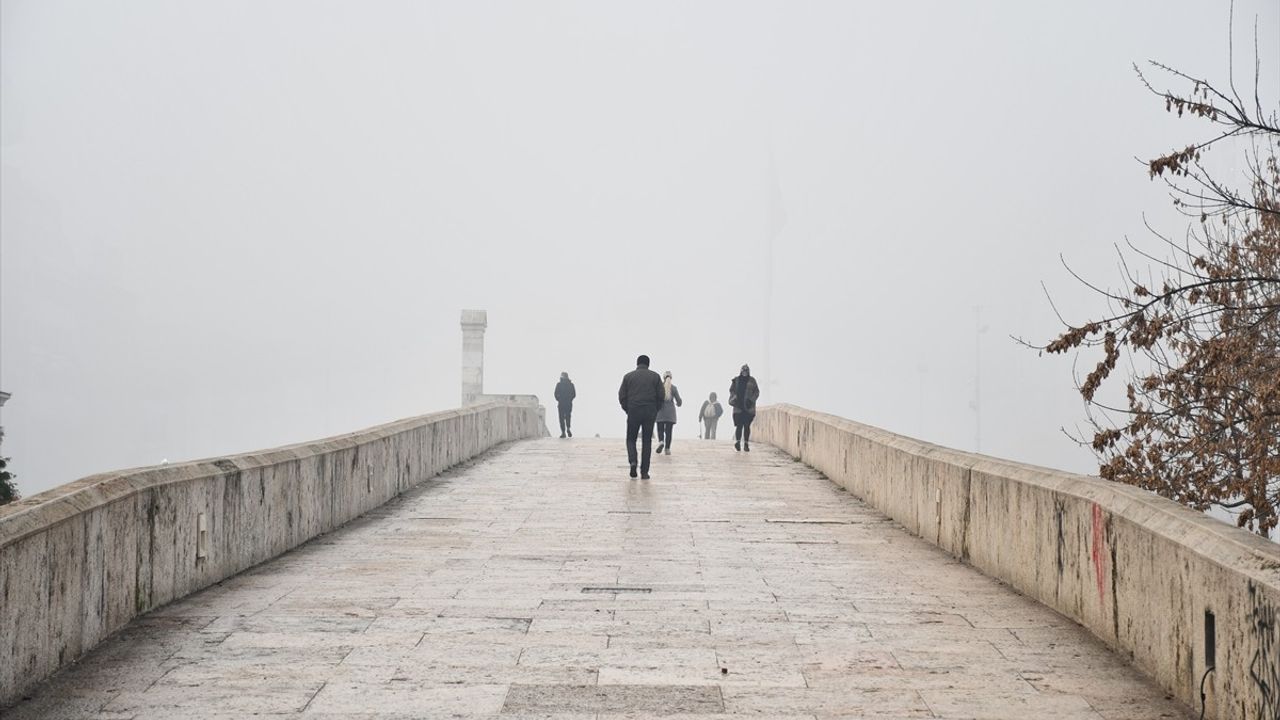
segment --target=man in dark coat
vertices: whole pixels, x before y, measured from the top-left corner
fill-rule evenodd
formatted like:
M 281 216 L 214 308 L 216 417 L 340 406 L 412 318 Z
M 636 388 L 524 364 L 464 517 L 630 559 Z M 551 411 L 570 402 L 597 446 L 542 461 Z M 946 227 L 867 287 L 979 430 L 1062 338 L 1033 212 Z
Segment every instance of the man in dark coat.
M 576 390 L 567 373 L 563 371 L 554 392 L 554 396 L 558 405 L 559 421 L 561 432 L 560 438 L 572 437 L 571 422 L 572 405 L 576 395 Z
M 662 380 L 657 373 L 649 369 L 650 358 L 641 354 L 637 359 L 637 368 L 624 376 L 619 391 L 619 403 L 627 415 L 627 432 L 626 439 L 631 478 L 637 477 L 637 435 L 641 437 L 642 445 L 639 465 L 642 479 L 649 479 L 649 474 L 652 440 L 656 414 L 666 398 Z
M 733 409 L 733 419 L 735 427 L 735 450 L 749 451 L 750 427 L 756 413 L 756 405 L 759 395 L 759 388 L 756 379 L 750 375 L 749 366 L 744 364 L 741 368 L 738 376 L 732 379 L 729 392 L 729 403 Z

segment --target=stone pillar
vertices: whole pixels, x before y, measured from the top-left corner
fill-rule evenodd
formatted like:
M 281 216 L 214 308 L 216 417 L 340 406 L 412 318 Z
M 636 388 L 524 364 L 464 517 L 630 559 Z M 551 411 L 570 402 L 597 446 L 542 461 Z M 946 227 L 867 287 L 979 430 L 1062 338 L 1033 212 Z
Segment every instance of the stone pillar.
M 463 331 L 461 390 L 463 407 L 476 403 L 484 391 L 483 373 L 484 359 L 484 335 L 487 324 L 487 315 L 485 310 L 462 310 L 461 315 L 461 326 Z

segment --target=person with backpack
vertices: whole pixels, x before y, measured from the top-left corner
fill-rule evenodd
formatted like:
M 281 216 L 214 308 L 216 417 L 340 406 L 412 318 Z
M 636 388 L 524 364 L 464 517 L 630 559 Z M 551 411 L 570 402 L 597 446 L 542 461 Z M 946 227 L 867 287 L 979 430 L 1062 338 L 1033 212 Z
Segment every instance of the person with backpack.
M 733 410 L 733 419 L 735 427 L 735 450 L 749 451 L 750 427 L 756 413 L 756 405 L 759 395 L 759 388 L 756 379 L 750 375 L 749 365 L 744 364 L 741 368 L 739 375 L 731 380 L 729 402 Z
M 703 426 L 702 439 L 712 440 L 716 439 L 716 432 L 719 418 L 723 415 L 723 407 L 717 400 L 717 393 L 711 392 L 708 400 L 703 403 L 699 411 L 699 419 Z
M 682 399 L 676 386 L 674 386 L 672 373 L 669 369 L 663 373 L 663 402 L 656 417 L 658 432 L 658 440 L 657 453 L 663 454 L 670 455 L 673 438 L 673 427 L 676 423 L 676 407 L 682 406 Z
M 559 438 L 572 437 L 571 422 L 572 404 L 577 395 L 574 385 L 570 380 L 567 372 L 562 372 L 558 383 L 555 388 L 554 397 L 557 402 L 560 428 L 561 433 Z

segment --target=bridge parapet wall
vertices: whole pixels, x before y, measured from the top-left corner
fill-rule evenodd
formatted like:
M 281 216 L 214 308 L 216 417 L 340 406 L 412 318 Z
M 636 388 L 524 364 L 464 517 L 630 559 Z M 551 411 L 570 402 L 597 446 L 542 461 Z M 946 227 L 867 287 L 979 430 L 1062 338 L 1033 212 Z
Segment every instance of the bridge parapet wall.
M 27 689 L 84 654 L 135 617 L 268 560 L 377 507 L 424 480 L 504 442 L 547 435 L 537 401 L 488 403 L 404 420 L 324 440 L 229 457 L 94 475 L 0 508 L 0 708 L 19 699 Z
M 978 569 L 1081 624 L 1190 707 L 1200 710 L 1200 686 L 1206 671 L 1207 634 L 1214 634 L 1215 671 L 1208 676 L 1206 718 L 1272 720 L 1280 716 L 1280 546 L 1137 488 L 1088 477 L 940 447 L 833 416 L 786 405 L 761 408 L 753 429 L 757 438 L 786 451 L 917 534 Z

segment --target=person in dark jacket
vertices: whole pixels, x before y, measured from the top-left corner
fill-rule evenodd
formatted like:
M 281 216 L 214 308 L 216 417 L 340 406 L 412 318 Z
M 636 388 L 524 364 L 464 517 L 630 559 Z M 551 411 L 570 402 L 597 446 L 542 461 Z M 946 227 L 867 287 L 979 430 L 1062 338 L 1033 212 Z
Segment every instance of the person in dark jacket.
M 639 461 L 642 479 L 649 479 L 649 473 L 654 425 L 657 413 L 664 400 L 664 386 L 660 376 L 649 369 L 650 359 L 645 354 L 637 357 L 637 368 L 624 376 L 619 391 L 619 402 L 627 417 L 627 431 L 626 440 L 631 479 L 637 477 L 637 451 L 636 446 L 637 434 L 641 437 L 642 446 Z
M 741 368 L 739 375 L 731 380 L 729 402 L 733 410 L 733 419 L 735 427 L 735 450 L 749 451 L 750 427 L 756 412 L 756 405 L 759 395 L 759 388 L 756 379 L 750 375 L 749 366 L 744 364 Z
M 723 405 L 717 401 L 717 393 L 711 392 L 708 400 L 703 403 L 699 411 L 699 420 L 703 426 L 702 438 L 712 440 L 716 439 L 716 432 L 719 418 L 724 414 Z
M 576 390 L 567 373 L 563 371 L 553 394 L 558 405 L 559 422 L 561 431 L 560 438 L 572 437 L 571 422 L 572 405 L 576 395 Z
M 676 406 L 682 406 L 682 400 L 677 388 L 673 383 L 672 373 L 668 370 L 663 373 L 663 385 L 664 399 L 656 417 L 659 443 L 657 449 L 657 453 L 663 453 L 665 448 L 665 454 L 670 455 L 673 427 L 676 423 Z

